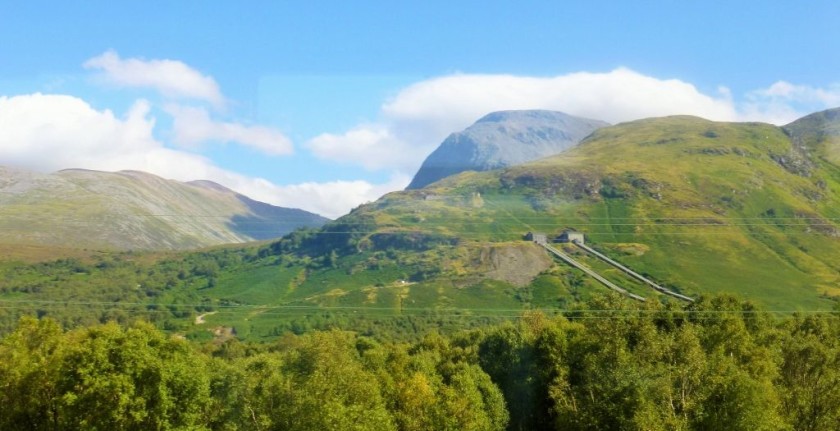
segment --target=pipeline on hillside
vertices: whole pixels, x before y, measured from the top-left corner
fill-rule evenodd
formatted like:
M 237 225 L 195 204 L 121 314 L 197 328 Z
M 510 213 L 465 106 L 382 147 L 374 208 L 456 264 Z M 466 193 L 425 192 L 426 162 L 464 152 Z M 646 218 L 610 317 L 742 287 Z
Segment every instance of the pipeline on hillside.
M 572 241 L 572 243 L 607 263 L 624 272 L 630 276 L 650 286 L 654 289 L 664 294 L 672 296 L 685 301 L 694 302 L 693 298 L 672 291 L 663 287 L 643 276 L 635 272 L 616 261 L 589 247 L 584 244 L 577 241 Z
M 634 294 L 620 287 L 606 279 L 602 276 L 554 247 L 543 241 L 534 241 L 538 244 L 567 263 L 589 275 L 610 289 L 634 299 L 643 302 L 647 300 L 644 297 Z

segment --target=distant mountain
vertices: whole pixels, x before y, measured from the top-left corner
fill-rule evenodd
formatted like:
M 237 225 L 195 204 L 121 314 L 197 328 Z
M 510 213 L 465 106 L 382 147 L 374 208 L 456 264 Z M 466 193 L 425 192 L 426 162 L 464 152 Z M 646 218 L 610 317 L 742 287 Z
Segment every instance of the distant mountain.
M 559 153 L 575 145 L 595 130 L 610 125 L 601 121 L 575 117 L 561 112 L 540 110 L 524 110 L 520 111 L 502 111 L 488 114 L 463 131 L 451 134 L 424 162 L 407 189 L 418 189 L 448 176 L 467 171 L 486 171 L 520 164 Z
M 14 168 L 0 167 L 0 242 L 98 249 L 186 249 L 228 243 L 235 243 L 279 237 L 299 227 L 315 227 L 323 225 L 328 219 L 302 210 L 283 208 L 256 201 L 210 181 L 198 181 L 187 183 L 164 179 L 151 174 L 136 171 L 106 172 L 72 169 L 50 174 L 42 174 Z

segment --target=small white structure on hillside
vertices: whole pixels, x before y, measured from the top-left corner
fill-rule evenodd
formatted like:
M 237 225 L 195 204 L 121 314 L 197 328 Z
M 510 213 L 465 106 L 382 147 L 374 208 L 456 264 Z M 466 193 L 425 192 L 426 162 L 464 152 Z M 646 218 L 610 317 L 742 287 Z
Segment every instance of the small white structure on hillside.
M 547 241 L 547 235 L 543 233 L 535 232 L 528 232 L 525 237 L 526 239 L 527 240 L 539 243 L 546 243 Z
M 572 230 L 565 230 L 556 238 L 555 238 L 554 242 L 563 243 L 574 243 L 585 244 L 585 238 L 583 233 Z

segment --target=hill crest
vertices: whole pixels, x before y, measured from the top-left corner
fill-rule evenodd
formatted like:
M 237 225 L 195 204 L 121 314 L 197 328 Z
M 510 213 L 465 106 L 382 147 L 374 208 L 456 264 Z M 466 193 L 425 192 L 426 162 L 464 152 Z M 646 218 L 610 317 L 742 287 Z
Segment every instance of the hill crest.
M 0 241 L 7 243 L 100 249 L 182 249 L 277 238 L 299 227 L 319 227 L 328 219 L 302 210 L 279 207 L 256 201 L 209 181 L 186 183 L 166 179 L 141 171 L 106 172 L 80 169 L 67 169 L 51 174 L 43 174 L 16 168 L 0 167 Z

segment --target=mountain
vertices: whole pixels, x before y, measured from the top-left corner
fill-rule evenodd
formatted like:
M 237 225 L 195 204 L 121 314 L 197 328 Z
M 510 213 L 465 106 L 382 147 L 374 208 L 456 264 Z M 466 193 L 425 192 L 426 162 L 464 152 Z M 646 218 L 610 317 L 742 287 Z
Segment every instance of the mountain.
M 670 291 L 692 298 L 727 293 L 779 312 L 832 310 L 840 298 L 840 198 L 840 140 L 835 139 L 840 123 L 832 110 L 804 118 L 784 127 L 760 123 L 723 123 L 687 116 L 652 118 L 600 128 L 576 146 L 557 155 L 494 171 L 458 173 L 420 189 L 393 192 L 311 232 L 292 234 L 251 255 L 266 256 L 243 267 L 225 267 L 211 280 L 189 283 L 203 287 L 192 303 L 249 305 L 206 318 L 212 324 L 235 326 L 239 337 L 265 339 L 283 331 L 335 325 L 357 329 L 387 324 L 396 327 L 462 327 L 514 315 L 529 309 L 552 310 L 573 308 L 575 301 L 610 292 L 594 278 L 552 256 L 545 249 L 524 237 L 527 232 L 542 232 L 550 238 L 570 228 L 584 234 L 587 245 Z M 555 246 L 616 285 L 651 302 L 680 301 L 627 276 L 574 245 Z M 255 314 L 252 306 L 265 307 L 265 313 Z
M 840 225 L 840 138 L 840 110 L 831 110 L 806 117 L 783 127 L 759 123 L 721 123 L 685 116 L 646 119 L 598 129 L 577 146 L 555 156 L 494 171 L 464 173 L 441 180 L 422 189 L 393 193 L 358 209 L 335 223 L 364 223 L 372 233 L 365 235 L 371 242 L 398 247 L 400 237 L 409 249 L 428 237 L 440 244 L 456 244 L 463 249 L 489 243 L 514 243 L 530 230 L 554 235 L 567 228 L 581 231 L 596 248 L 666 286 L 690 296 L 730 291 L 778 310 L 831 308 L 832 298 L 840 298 Z M 553 279 L 570 292 L 574 283 L 568 274 Z M 469 260 L 453 265 L 470 273 Z M 634 293 L 657 297 L 643 288 Z
M 576 117 L 560 112 L 541 110 L 523 110 L 521 111 L 501 111 L 488 114 L 463 131 L 451 134 L 424 162 L 407 189 L 419 189 L 445 177 L 466 171 L 485 171 L 520 164 L 559 153 L 573 146 L 597 129 L 609 125 L 601 121 Z
M 280 237 L 298 227 L 318 227 L 328 220 L 302 210 L 277 207 L 256 201 L 209 181 L 183 183 L 136 171 L 106 172 L 72 169 L 50 174 L 44 174 L 0 166 L 0 242 L 4 243 L 99 249 L 186 249 L 226 243 L 234 243 Z
M 840 301 L 840 148 L 838 111 L 825 111 L 781 127 L 760 123 L 724 123 L 686 116 L 652 118 L 600 128 L 576 146 L 557 155 L 493 171 L 459 173 L 419 189 L 391 193 L 315 230 L 294 232 L 272 243 L 166 256 L 158 263 L 146 264 L 143 260 L 94 256 L 91 263 L 64 261 L 22 268 L 0 266 L 0 297 L 30 302 L 34 313 L 47 301 L 122 301 L 127 304 L 154 302 L 167 305 L 152 309 L 155 318 L 202 340 L 221 328 L 234 328 L 238 338 L 267 340 L 287 331 L 301 332 L 314 328 L 341 327 L 372 334 L 383 327 L 409 334 L 431 328 L 448 329 L 480 326 L 536 309 L 548 313 L 572 309 L 580 301 L 609 291 L 598 281 L 554 256 L 525 236 L 527 232 L 542 232 L 550 238 L 570 228 L 583 234 L 587 245 L 667 289 L 694 299 L 725 292 L 779 313 L 829 311 Z M 646 304 L 598 300 L 608 311 L 653 310 L 658 302 L 682 301 L 638 282 L 573 245 L 554 245 L 616 285 L 647 299 Z M 110 306 L 97 313 L 56 306 L 45 310 L 71 322 L 78 318 L 112 319 Z M 701 300 L 691 318 L 705 319 Z

